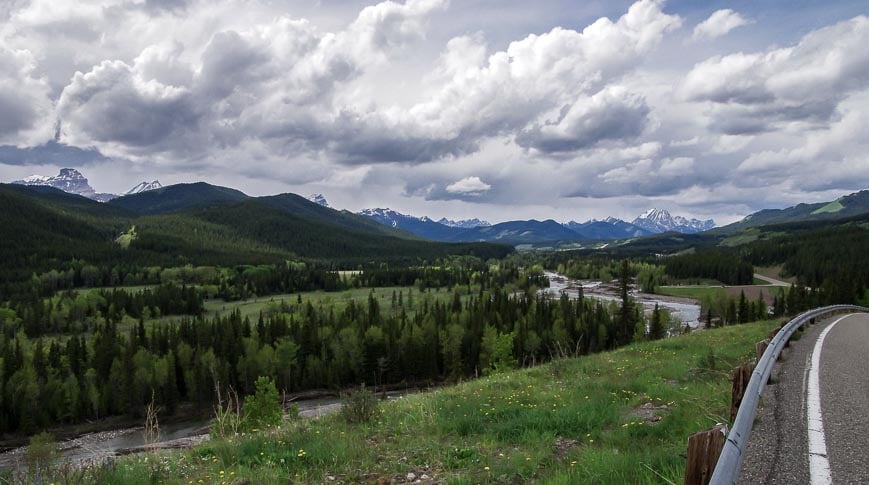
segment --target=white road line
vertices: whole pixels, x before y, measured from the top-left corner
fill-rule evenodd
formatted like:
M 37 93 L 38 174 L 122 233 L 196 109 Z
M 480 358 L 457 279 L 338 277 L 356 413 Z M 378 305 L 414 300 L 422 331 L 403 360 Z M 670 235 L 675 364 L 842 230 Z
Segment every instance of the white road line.
M 824 329 L 819 336 L 812 353 L 807 392 L 807 419 L 809 454 L 811 485 L 831 484 L 832 480 L 826 446 L 821 409 L 819 382 L 820 361 L 823 344 L 827 334 L 838 323 L 851 315 L 846 315 L 836 320 Z

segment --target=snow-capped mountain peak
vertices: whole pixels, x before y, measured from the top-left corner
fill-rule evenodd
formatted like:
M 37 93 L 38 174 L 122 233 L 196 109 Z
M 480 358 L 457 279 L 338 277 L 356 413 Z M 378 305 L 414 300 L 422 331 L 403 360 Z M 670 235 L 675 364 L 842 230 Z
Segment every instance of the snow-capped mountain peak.
M 97 193 L 89 184 L 88 179 L 83 176 L 78 170 L 70 168 L 62 168 L 57 176 L 52 177 L 39 175 L 32 175 L 21 180 L 11 182 L 15 184 L 34 186 L 48 186 L 65 192 L 82 196 L 100 202 L 105 202 L 114 199 L 118 195 L 107 193 Z
M 403 214 L 388 208 L 371 208 L 367 209 L 364 209 L 357 214 L 369 217 L 382 224 L 394 227 L 398 227 L 400 222 L 408 220 L 413 220 L 417 221 L 420 219 Z
M 145 181 L 141 182 L 123 194 L 128 195 L 136 194 L 148 191 L 157 189 L 162 188 L 162 184 L 159 181 L 155 180 L 151 182 Z
M 469 229 L 477 227 L 488 227 L 492 225 L 488 222 L 477 218 L 460 220 L 451 220 L 444 218 L 442 218 L 436 222 L 440 224 L 450 227 Z
M 322 194 L 316 193 L 318 194 L 313 194 L 308 197 L 308 200 L 317 204 L 321 205 L 321 206 L 329 208 L 330 206 L 327 200 L 323 194 Z
M 51 177 L 39 175 L 32 175 L 27 177 L 20 181 L 15 182 L 13 183 L 18 183 L 22 182 L 27 185 L 44 185 Z
M 70 193 L 92 198 L 96 195 L 94 190 L 89 184 L 87 179 L 77 170 L 70 168 L 62 168 L 57 176 L 49 177 L 38 175 L 33 175 L 28 177 L 23 180 L 14 181 L 15 184 L 27 185 L 48 186 Z
M 696 219 L 690 219 L 680 216 L 672 216 L 667 210 L 654 208 L 647 211 L 642 215 L 634 220 L 632 224 L 652 232 L 658 233 L 670 231 L 674 231 L 684 233 L 693 233 L 705 231 L 715 227 L 714 221 L 710 219 L 703 221 Z

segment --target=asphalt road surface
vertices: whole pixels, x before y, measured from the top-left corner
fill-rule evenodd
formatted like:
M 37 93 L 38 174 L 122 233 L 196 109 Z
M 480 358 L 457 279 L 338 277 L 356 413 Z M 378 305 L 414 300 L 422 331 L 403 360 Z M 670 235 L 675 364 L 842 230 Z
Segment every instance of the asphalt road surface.
M 854 314 L 845 317 L 841 315 L 824 320 L 809 328 L 800 338 L 783 351 L 781 360 L 773 371 L 771 384 L 766 387 L 743 464 L 740 483 L 814 484 L 823 483 L 869 484 L 869 314 Z M 812 373 L 813 354 L 819 350 L 815 369 Z

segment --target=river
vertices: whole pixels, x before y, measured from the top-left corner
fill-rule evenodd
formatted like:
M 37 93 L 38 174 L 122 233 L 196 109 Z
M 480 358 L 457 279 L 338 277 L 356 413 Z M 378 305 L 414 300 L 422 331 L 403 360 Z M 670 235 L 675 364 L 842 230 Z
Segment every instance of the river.
M 107 461 L 118 455 L 147 450 L 148 444 L 145 439 L 142 427 L 134 427 L 84 434 L 75 438 L 59 442 L 60 452 L 56 463 L 69 463 L 78 466 Z M 152 446 L 159 448 L 185 448 L 209 439 L 209 420 L 190 420 L 160 425 L 160 435 Z M 311 419 L 337 412 L 341 407 L 341 399 L 336 397 L 300 400 L 293 403 L 298 406 L 300 418 Z M 19 469 L 26 468 L 26 447 L 22 446 L 0 454 L 0 469 Z M 386 399 L 393 400 L 415 391 L 411 390 L 389 391 Z
M 672 318 L 680 322 L 681 327 L 689 326 L 692 330 L 700 328 L 700 316 L 701 310 L 700 306 L 695 300 L 642 293 L 631 291 L 630 294 L 638 303 L 642 304 L 646 314 L 650 314 L 656 304 L 667 310 Z M 620 301 L 617 289 L 612 284 L 594 281 L 575 280 L 554 272 L 545 272 L 545 276 L 550 280 L 550 287 L 544 291 L 556 298 L 565 292 L 570 298 L 578 298 L 579 292 L 579 287 L 582 287 L 584 297 L 607 301 Z

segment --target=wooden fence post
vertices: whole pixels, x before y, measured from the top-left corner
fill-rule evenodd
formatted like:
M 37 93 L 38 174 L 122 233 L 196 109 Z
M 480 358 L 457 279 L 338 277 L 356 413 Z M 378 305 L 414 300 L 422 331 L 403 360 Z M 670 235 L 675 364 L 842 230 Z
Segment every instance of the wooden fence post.
M 768 347 L 770 343 L 770 339 L 766 339 L 756 343 L 756 355 L 755 366 L 761 359 L 764 353 Z
M 684 485 L 708 485 L 722 450 L 726 441 L 727 429 L 726 425 L 720 424 L 712 428 L 692 434 L 688 439 L 688 447 Z
M 752 374 L 753 370 L 753 364 L 745 364 L 741 366 L 733 369 L 732 398 L 732 402 L 730 416 L 731 423 L 735 418 Z

